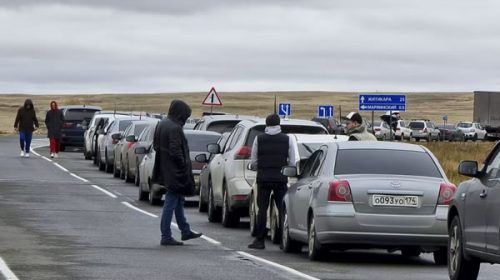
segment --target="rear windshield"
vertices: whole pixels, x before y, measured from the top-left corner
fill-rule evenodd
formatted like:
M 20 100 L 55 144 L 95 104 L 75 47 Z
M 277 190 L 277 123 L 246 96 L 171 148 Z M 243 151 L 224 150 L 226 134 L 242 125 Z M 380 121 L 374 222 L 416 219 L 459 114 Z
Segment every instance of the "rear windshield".
M 310 126 L 292 125 L 281 125 L 281 129 L 283 133 L 287 134 L 291 133 L 296 134 L 327 134 L 327 133 L 323 127 Z M 260 126 L 256 126 L 250 130 L 249 134 L 246 141 L 246 146 L 252 146 L 255 138 L 256 137 L 261 134 L 265 132 L 265 126 L 263 125 L 258 125 Z
M 206 129 L 208 131 L 212 131 L 220 133 L 229 132 L 233 130 L 233 128 L 242 120 L 226 120 L 222 121 L 216 121 L 209 123 Z
M 187 142 L 188 140 L 188 145 L 190 152 L 196 151 L 197 152 L 206 152 L 207 150 L 207 146 L 208 144 L 217 143 L 218 141 L 221 136 L 219 135 L 206 135 L 190 134 L 186 134 Z
M 426 125 L 422 122 L 410 122 L 409 127 L 409 128 L 414 129 L 423 129 L 425 126 Z
M 464 128 L 468 128 L 472 127 L 472 123 L 460 123 L 459 122 L 458 127 Z
M 438 168 L 431 157 L 427 153 L 410 151 L 392 150 L 361 149 L 359 150 L 339 150 L 337 156 L 335 170 L 335 175 L 354 174 L 382 174 L 401 175 L 420 176 L 442 178 Z
M 90 109 L 85 109 L 81 108 L 83 109 L 68 109 L 65 113 L 65 117 L 64 115 L 65 120 L 91 120 L 96 111 L 97 112 L 100 110 Z
M 124 131 L 132 122 L 132 120 L 123 120 L 119 121 L 119 131 Z

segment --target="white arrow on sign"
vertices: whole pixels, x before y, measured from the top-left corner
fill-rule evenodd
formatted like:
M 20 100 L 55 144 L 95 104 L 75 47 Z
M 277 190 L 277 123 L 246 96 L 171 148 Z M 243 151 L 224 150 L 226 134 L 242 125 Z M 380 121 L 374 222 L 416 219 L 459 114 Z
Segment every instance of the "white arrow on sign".
M 202 103 L 204 105 L 217 106 L 221 106 L 223 105 L 220 98 L 217 93 L 214 87 L 212 87 L 208 94 Z
M 361 103 L 364 103 L 364 98 L 365 100 L 364 96 L 361 96 Z

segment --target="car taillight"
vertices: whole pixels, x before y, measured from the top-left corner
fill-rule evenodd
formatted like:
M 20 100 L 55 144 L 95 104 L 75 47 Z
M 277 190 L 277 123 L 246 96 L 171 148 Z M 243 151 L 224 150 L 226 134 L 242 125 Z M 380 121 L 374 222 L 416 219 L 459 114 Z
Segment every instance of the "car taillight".
M 74 124 L 70 122 L 64 122 L 63 124 L 63 128 L 67 128 L 66 129 L 73 127 Z
M 423 131 L 425 133 L 429 132 L 428 131 L 427 128 L 424 128 Z
M 375 128 L 374 131 L 380 131 L 382 129 L 378 128 Z
M 440 187 L 438 205 L 449 205 L 453 199 L 455 193 L 457 189 L 457 188 L 454 184 L 448 183 L 441 183 Z
M 396 128 L 396 131 L 400 131 L 401 129 L 400 128 Z
M 331 182 L 330 181 L 328 196 L 328 201 L 347 202 L 352 202 L 352 193 L 350 187 L 349 182 L 345 180 L 339 180 Z
M 120 141 L 116 139 L 112 139 L 112 144 L 114 145 L 118 143 Z
M 135 142 L 128 142 L 128 150 L 130 150 L 135 144 Z
M 245 160 L 250 159 L 251 153 L 251 147 L 247 146 L 242 146 L 238 151 L 235 156 L 235 160 Z

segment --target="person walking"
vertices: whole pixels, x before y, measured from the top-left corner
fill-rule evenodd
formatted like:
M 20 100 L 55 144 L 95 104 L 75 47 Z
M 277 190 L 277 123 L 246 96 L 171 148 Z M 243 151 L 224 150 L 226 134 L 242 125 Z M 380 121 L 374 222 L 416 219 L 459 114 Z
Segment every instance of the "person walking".
M 39 128 L 39 124 L 36 115 L 35 109 L 33 103 L 31 99 L 26 99 L 23 106 L 18 109 L 17 114 L 15 120 L 14 127 L 19 133 L 20 145 L 21 151 L 20 156 L 28 158 L 30 155 L 30 149 L 32 138 L 33 131 Z
M 181 232 L 181 238 L 183 241 L 196 238 L 201 237 L 203 233 L 196 233 L 191 230 L 185 216 L 184 209 L 185 196 L 193 196 L 195 193 L 195 186 L 187 140 L 183 131 L 183 126 L 191 114 L 191 108 L 184 102 L 180 100 L 173 100 L 170 105 L 167 118 L 159 122 L 156 128 L 153 143 L 153 147 L 156 152 L 152 178 L 153 181 L 164 186 L 167 190 L 161 218 L 161 240 L 160 244 L 165 246 L 172 245 L 183 245 L 183 243 L 176 240 L 172 237 L 171 226 L 172 217 L 174 213 L 179 228 Z
M 347 130 L 346 133 L 349 137 L 348 141 L 377 141 L 376 137 L 372 134 L 368 132 L 360 114 L 356 112 L 351 112 L 343 119 L 347 120 L 346 126 Z
M 282 202 L 283 198 L 287 191 L 287 186 L 288 178 L 281 174 L 282 167 L 289 165 L 296 166 L 296 149 L 292 138 L 281 132 L 280 117 L 275 114 L 271 114 L 266 119 L 266 124 L 265 133 L 256 137 L 253 143 L 251 155 L 251 168 L 257 171 L 256 184 L 257 182 L 257 201 L 258 211 L 256 225 L 256 239 L 247 247 L 251 249 L 265 249 L 265 239 L 267 235 L 267 210 L 269 206 L 271 192 L 273 192 L 273 196 L 278 209 L 279 217 L 281 217 Z
M 52 101 L 50 104 L 50 110 L 46 112 L 45 122 L 48 132 L 48 136 L 50 143 L 50 148 L 51 158 L 57 158 L 60 151 L 60 140 L 62 136 L 61 129 L 63 125 L 64 121 L 64 117 L 62 113 L 58 108 L 58 105 L 56 101 Z

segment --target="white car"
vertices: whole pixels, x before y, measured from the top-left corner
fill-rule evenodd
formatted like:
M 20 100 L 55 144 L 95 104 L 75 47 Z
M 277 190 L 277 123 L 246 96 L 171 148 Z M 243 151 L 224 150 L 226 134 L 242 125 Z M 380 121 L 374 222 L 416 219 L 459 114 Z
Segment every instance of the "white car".
M 345 135 L 319 135 L 297 134 L 288 134 L 292 139 L 297 148 L 296 159 L 298 159 L 296 165 L 300 173 L 301 167 L 313 152 L 317 150 L 321 146 L 326 143 L 348 141 L 349 137 Z M 267 224 L 266 226 L 270 231 L 271 240 L 275 243 L 279 243 L 281 239 L 281 235 L 278 210 L 272 194 L 271 193 L 270 205 L 267 212 Z M 252 236 L 256 235 L 256 225 L 258 209 L 257 199 L 258 189 L 255 180 L 253 185 L 252 185 L 249 214 L 250 218 L 250 231 Z M 288 186 L 294 182 L 294 179 L 289 178 Z
M 209 145 L 209 152 L 216 155 L 212 158 L 209 164 L 211 180 L 211 186 L 209 185 L 208 219 L 212 222 L 216 222 L 222 219 L 222 224 L 226 227 L 233 227 L 239 225 L 240 217 L 248 215 L 248 211 L 250 199 L 251 187 L 254 182 L 256 176 L 255 171 L 251 171 L 246 168 L 250 162 L 251 148 L 257 135 L 264 133 L 265 127 L 265 119 L 257 118 L 259 119 L 244 120 L 237 124 L 229 137 L 228 142 L 222 152 L 218 144 L 213 144 Z M 281 124 L 282 133 L 328 134 L 326 130 L 322 125 L 312 121 L 288 119 L 282 119 Z
M 411 129 L 407 127 L 407 124 L 405 120 L 397 120 L 397 124 L 395 134 L 395 139 L 397 140 L 404 141 L 405 139 L 409 141 L 411 140 L 412 136 L 412 131 Z
M 458 123 L 457 128 L 463 132 L 465 137 L 465 141 L 470 139 L 474 141 L 479 140 L 484 140 L 486 136 L 487 132 L 486 131 L 479 123 L 467 122 L 462 122 Z
M 390 140 L 394 139 L 395 135 L 395 133 L 389 126 L 385 121 L 379 121 L 375 120 L 373 124 L 373 128 L 375 137 L 379 140 Z

